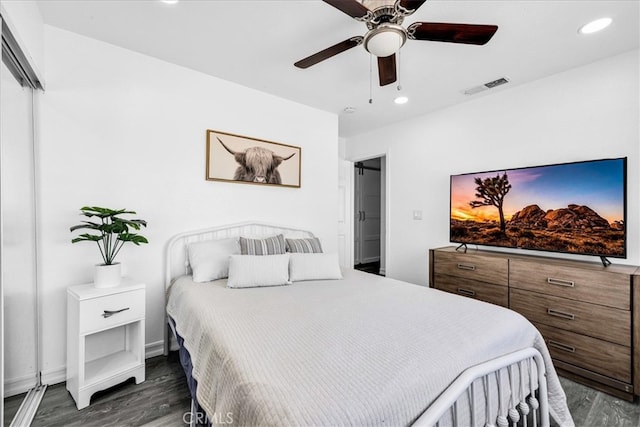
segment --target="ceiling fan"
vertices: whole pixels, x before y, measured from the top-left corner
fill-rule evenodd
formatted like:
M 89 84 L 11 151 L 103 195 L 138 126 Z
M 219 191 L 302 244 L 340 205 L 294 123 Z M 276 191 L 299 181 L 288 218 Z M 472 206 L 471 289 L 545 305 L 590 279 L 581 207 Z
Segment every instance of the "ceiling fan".
M 304 69 L 357 46 L 363 43 L 366 50 L 377 57 L 380 87 L 396 82 L 396 52 L 403 46 L 407 39 L 481 45 L 487 44 L 499 27 L 493 25 L 486 25 L 424 22 L 416 22 L 410 25 L 406 29 L 401 25 L 405 17 L 414 13 L 427 0 L 322 0 L 348 15 L 366 24 L 369 31 L 363 36 L 352 37 L 294 63 L 296 67 Z

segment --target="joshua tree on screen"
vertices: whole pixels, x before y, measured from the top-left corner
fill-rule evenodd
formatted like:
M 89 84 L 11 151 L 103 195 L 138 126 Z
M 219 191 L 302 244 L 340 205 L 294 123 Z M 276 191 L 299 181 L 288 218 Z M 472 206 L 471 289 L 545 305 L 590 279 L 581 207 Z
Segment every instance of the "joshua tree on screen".
M 496 206 L 499 212 L 500 224 L 500 229 L 503 234 L 506 230 L 503 208 L 503 204 L 504 198 L 511 188 L 506 171 L 502 176 L 498 175 L 483 180 L 480 178 L 475 178 L 474 181 L 477 186 L 475 197 L 482 200 L 474 200 L 468 203 L 473 208 L 484 206 Z

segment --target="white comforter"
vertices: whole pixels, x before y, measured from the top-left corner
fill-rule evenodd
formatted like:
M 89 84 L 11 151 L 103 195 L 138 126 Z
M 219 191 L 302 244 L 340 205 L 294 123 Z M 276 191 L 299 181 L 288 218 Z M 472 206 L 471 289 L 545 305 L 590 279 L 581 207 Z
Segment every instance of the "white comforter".
M 429 405 L 465 368 L 516 350 L 533 346 L 541 352 L 546 362 L 551 415 L 561 425 L 573 425 L 565 397 L 542 337 L 526 319 L 511 310 L 415 285 L 349 270 L 343 280 L 299 282 L 289 286 L 263 288 L 231 289 L 225 287 L 225 280 L 207 283 L 193 283 L 189 276 L 178 279 L 171 288 L 167 310 L 192 357 L 193 375 L 198 381 L 197 399 L 212 420 L 233 418 L 234 425 L 372 425 L 403 426 L 413 423 Z

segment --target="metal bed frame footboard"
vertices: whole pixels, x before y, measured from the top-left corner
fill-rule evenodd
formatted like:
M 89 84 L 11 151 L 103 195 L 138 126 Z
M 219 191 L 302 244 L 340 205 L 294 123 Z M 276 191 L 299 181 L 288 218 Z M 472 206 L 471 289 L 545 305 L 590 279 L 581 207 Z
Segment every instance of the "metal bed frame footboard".
M 412 425 L 419 427 L 436 426 L 457 426 L 461 427 L 474 426 L 500 427 L 519 426 L 549 427 L 549 408 L 545 365 L 541 355 L 535 348 L 527 348 L 478 364 L 463 371 L 454 381 L 427 409 Z M 243 236 L 256 238 L 272 236 L 281 233 L 290 238 L 316 237 L 312 232 L 294 228 L 258 222 L 244 222 L 182 233 L 175 236 L 168 242 L 166 250 L 165 291 L 167 291 L 175 279 L 183 275 L 191 274 L 187 251 L 189 243 Z M 171 340 L 175 333 L 165 309 L 165 356 L 172 347 Z M 197 403 L 192 401 L 192 412 L 197 407 Z
M 429 407 L 416 421 L 413 425 L 417 427 L 446 426 L 495 426 L 499 427 L 520 426 L 548 427 L 550 423 L 546 371 L 543 358 L 536 348 L 526 348 L 471 367 L 462 372 L 454 381 Z

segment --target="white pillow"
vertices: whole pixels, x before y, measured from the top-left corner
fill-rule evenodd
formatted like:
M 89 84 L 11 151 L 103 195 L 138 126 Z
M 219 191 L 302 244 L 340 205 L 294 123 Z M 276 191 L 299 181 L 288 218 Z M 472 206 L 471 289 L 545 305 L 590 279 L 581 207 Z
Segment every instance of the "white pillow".
M 261 287 L 285 285 L 290 284 L 289 277 L 289 254 L 281 254 L 277 255 L 230 255 L 229 275 L 226 287 L 233 288 Z
M 291 282 L 310 280 L 323 280 L 342 279 L 342 275 L 340 267 L 337 253 L 290 253 L 289 273 Z
M 188 256 L 194 282 L 206 282 L 227 277 L 229 268 L 229 256 L 233 254 L 240 254 L 240 248 L 237 237 L 228 239 L 216 240 L 190 243 L 188 247 Z

